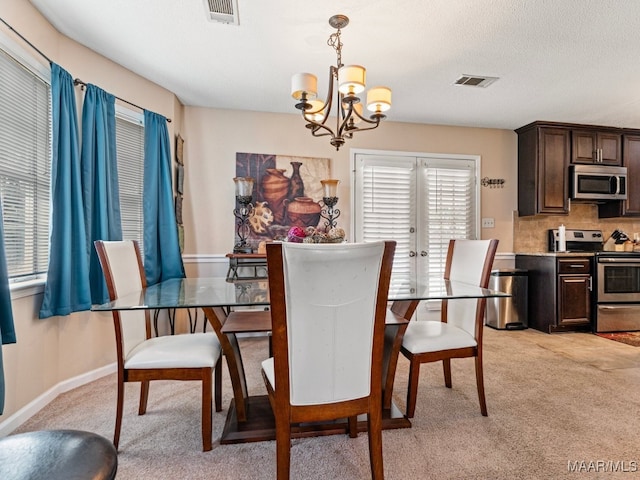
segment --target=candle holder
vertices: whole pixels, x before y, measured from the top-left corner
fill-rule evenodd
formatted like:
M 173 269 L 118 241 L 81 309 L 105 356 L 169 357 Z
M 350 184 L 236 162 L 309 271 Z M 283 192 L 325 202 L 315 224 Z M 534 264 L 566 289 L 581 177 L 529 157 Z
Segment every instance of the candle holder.
M 320 180 L 323 188 L 323 197 L 322 201 L 324 206 L 320 213 L 321 217 L 326 220 L 325 223 L 326 230 L 328 231 L 337 226 L 336 219 L 340 216 L 341 210 L 334 208 L 338 201 L 337 192 L 337 187 L 339 183 L 339 180 L 333 179 Z
M 233 251 L 235 253 L 252 253 L 252 247 L 246 242 L 250 232 L 249 218 L 253 215 L 254 208 L 252 204 L 252 196 L 254 180 L 252 177 L 234 177 L 236 192 L 236 203 L 239 205 L 234 209 L 233 213 L 236 218 L 236 235 L 237 239 Z

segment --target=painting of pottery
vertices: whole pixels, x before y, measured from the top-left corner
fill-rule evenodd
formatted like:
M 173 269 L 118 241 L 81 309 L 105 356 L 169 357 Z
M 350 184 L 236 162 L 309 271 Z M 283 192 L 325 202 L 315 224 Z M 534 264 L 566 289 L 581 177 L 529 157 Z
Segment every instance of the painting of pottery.
M 317 227 L 320 223 L 321 200 L 323 193 L 321 180 L 330 178 L 330 160 L 326 158 L 301 157 L 270 154 L 236 153 L 236 177 L 251 177 L 255 179 L 252 200 L 254 207 L 254 218 L 250 219 L 251 230 L 248 242 L 256 252 L 260 242 L 286 238 L 287 232 L 292 226 L 307 227 Z

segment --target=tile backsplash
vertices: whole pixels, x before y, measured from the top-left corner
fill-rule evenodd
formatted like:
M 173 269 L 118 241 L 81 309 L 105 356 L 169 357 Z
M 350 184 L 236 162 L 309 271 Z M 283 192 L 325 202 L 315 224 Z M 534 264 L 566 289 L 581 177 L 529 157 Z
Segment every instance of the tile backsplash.
M 513 234 L 514 242 L 514 253 L 529 253 L 546 252 L 548 248 L 547 231 L 563 224 L 569 229 L 597 229 L 602 230 L 605 241 L 615 229 L 620 229 L 632 238 L 634 232 L 640 232 L 640 218 L 598 218 L 598 209 L 596 204 L 582 203 L 573 203 L 569 215 L 540 215 L 520 217 L 515 210 L 513 220 L 514 230 Z

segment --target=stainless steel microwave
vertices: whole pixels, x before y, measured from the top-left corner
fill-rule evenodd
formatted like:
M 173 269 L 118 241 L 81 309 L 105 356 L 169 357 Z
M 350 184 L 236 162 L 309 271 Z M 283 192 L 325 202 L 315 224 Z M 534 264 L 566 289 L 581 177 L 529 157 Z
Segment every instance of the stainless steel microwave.
M 626 167 L 595 165 L 573 165 L 569 167 L 570 177 L 570 195 L 572 199 L 581 200 L 623 200 L 627 198 L 627 171 Z

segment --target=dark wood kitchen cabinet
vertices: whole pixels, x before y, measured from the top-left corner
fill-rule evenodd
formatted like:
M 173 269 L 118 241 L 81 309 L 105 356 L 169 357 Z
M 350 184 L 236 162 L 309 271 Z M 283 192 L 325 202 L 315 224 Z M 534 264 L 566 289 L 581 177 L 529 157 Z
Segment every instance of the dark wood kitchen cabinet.
M 627 200 L 611 201 L 598 205 L 598 215 L 602 218 L 640 216 L 640 131 L 627 131 L 623 134 L 622 141 L 622 165 L 627 168 Z
M 528 304 L 528 326 L 547 333 L 571 331 L 592 331 L 592 296 L 591 292 L 592 280 L 593 257 L 586 256 L 544 255 L 538 255 L 516 254 L 516 268 L 528 269 L 528 289 L 529 293 Z
M 618 131 L 588 130 L 573 129 L 571 133 L 572 139 L 572 146 L 571 163 L 576 164 L 591 164 L 614 165 L 621 165 L 622 161 L 622 134 Z
M 567 214 L 569 210 L 568 196 L 568 168 L 571 152 L 570 129 L 557 127 L 550 124 L 535 122 L 516 130 L 518 137 L 518 212 L 520 216 L 540 214 Z

